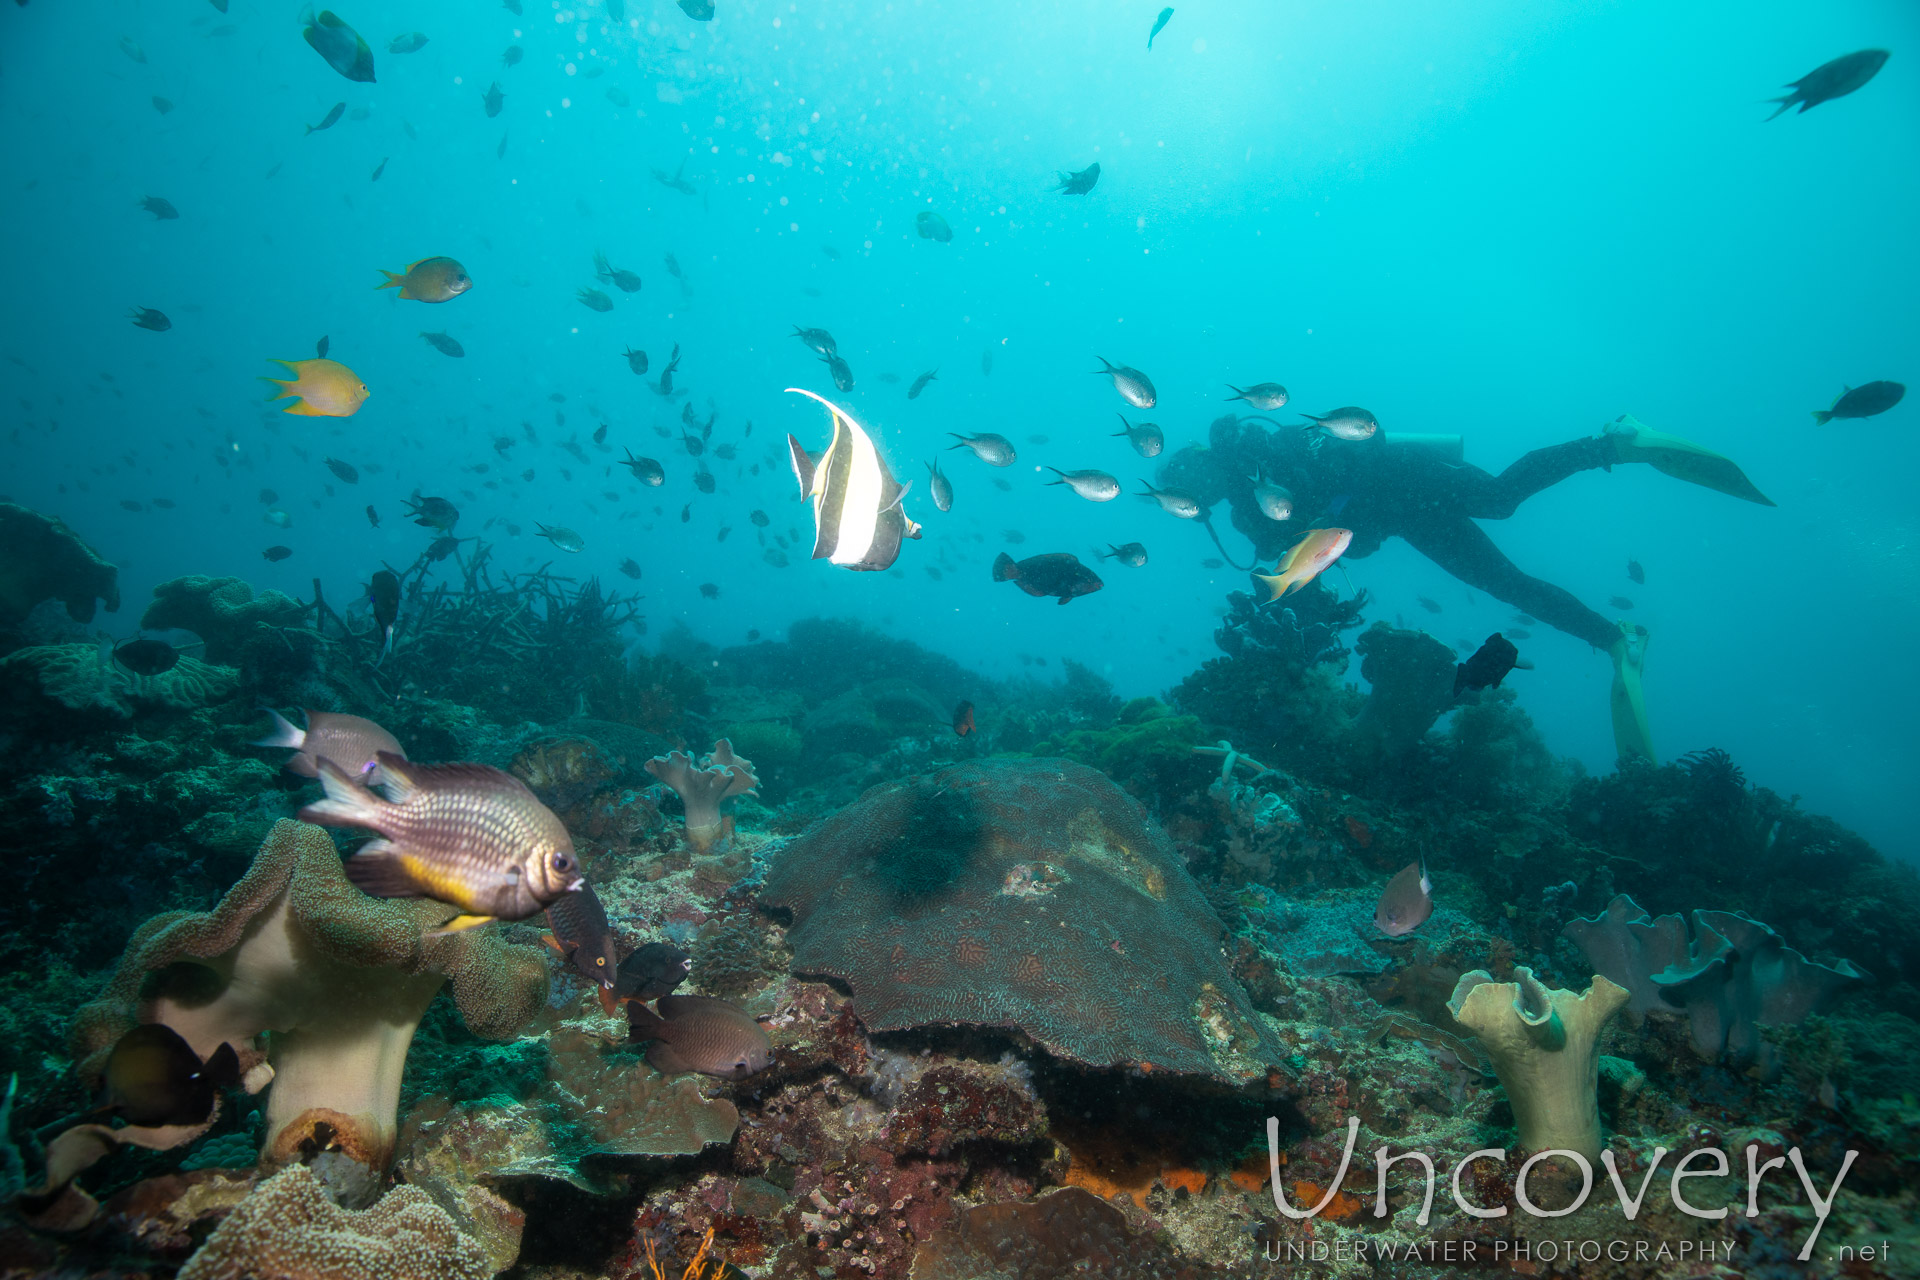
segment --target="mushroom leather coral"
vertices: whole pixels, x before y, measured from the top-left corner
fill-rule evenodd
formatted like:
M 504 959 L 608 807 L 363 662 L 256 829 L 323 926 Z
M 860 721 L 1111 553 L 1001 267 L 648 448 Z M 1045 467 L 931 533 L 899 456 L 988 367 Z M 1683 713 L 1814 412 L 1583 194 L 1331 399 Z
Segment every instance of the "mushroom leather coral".
M 536 948 L 506 945 L 484 932 L 427 937 L 454 909 L 428 899 L 374 900 L 349 884 L 331 838 L 321 828 L 283 819 L 270 832 L 245 876 L 207 913 L 167 912 L 137 929 L 101 997 L 80 1009 L 71 1038 L 83 1074 L 97 1077 L 114 1042 L 136 1023 L 162 1022 L 179 1032 L 203 1058 L 224 1041 L 235 1047 L 256 1089 L 264 1076 L 255 1037 L 270 1031 L 265 1061 L 272 1066 L 264 1159 L 283 1162 L 309 1147 L 336 1148 L 373 1169 L 383 1168 L 391 1155 L 402 1072 L 417 1023 L 443 982 L 451 981 L 456 1002 L 472 1031 L 490 1038 L 508 1038 L 543 1006 L 546 992 L 546 963 Z
M 452 1218 L 419 1189 L 398 1186 L 370 1208 L 356 1212 L 335 1206 L 309 1169 L 295 1165 L 262 1183 L 234 1209 L 178 1273 L 178 1280 L 263 1280 L 268 1277 L 304 1280 L 487 1280 L 494 1271 L 478 1246 L 459 1231 Z
M 1635 993 L 1631 1008 L 1681 1010 L 1688 1015 L 1694 1046 L 1709 1061 L 1725 1055 L 1736 1064 L 1768 1056 L 1759 1028 L 1797 1023 L 1816 1010 L 1836 991 L 1871 978 L 1844 958 L 1831 968 L 1814 962 L 1792 948 L 1769 926 L 1737 912 L 1694 910 L 1691 936 L 1678 914 L 1652 918 L 1627 895 L 1613 898 L 1603 916 L 1572 920 L 1562 931 L 1580 947 L 1597 970 Z
M 793 911 L 793 971 L 834 976 L 851 985 L 860 1019 L 874 1032 L 944 1024 L 1015 1027 L 1058 1056 L 1101 1067 L 1135 1063 L 1240 1082 L 1284 1057 L 1220 957 L 1222 928 L 1164 833 L 1108 777 L 1072 761 L 992 759 L 965 763 L 877 787 L 785 848 L 766 880 L 763 901 Z
M 1626 988 L 1597 975 L 1586 993 L 1546 988 L 1526 966 L 1515 966 L 1516 982 L 1496 983 L 1484 969 L 1462 975 L 1447 1006 L 1454 1017 L 1480 1040 L 1507 1094 L 1522 1145 L 1534 1151 L 1561 1149 L 1576 1151 L 1591 1162 L 1598 1160 L 1602 1145 L 1597 1096 L 1600 1033 L 1606 1023 L 1630 1000 Z
M 687 841 L 697 852 L 704 852 L 720 837 L 724 823 L 721 802 L 756 790 L 759 782 L 751 761 L 734 755 L 729 739 L 718 740 L 711 754 L 700 760 L 681 750 L 646 761 L 646 770 L 671 788 L 683 802 Z
M 73 621 L 85 623 L 94 619 L 97 599 L 110 612 L 117 612 L 120 602 L 116 570 L 76 536 L 63 522 L 14 503 L 0 501 L 0 625 L 18 625 L 41 600 L 60 599 Z

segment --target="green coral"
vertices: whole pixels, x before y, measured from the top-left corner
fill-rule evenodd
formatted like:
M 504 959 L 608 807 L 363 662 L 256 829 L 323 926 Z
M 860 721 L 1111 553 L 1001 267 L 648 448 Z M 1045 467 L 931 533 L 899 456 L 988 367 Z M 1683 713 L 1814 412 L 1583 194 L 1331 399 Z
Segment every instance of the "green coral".
M 1063 756 L 1098 769 L 1130 789 L 1157 795 L 1173 787 L 1181 774 L 1193 774 L 1197 767 L 1191 750 L 1210 741 L 1198 717 L 1178 714 L 1157 699 L 1145 698 L 1128 702 L 1113 725 L 1098 729 L 1072 729 L 1035 746 L 1033 754 Z
M 240 578 L 193 575 L 160 583 L 142 618 L 141 627 L 151 630 L 185 629 L 205 641 L 207 658 L 216 661 L 238 659 L 260 626 L 291 626 L 304 615 L 307 606 L 279 591 L 269 590 L 256 596 L 251 586 Z
M 113 662 L 105 646 L 86 643 L 69 643 L 26 647 L 0 658 L 0 682 L 17 693 L 37 693 L 72 712 L 114 719 L 129 719 L 144 710 L 189 711 L 225 702 L 240 690 L 239 671 L 182 654 L 173 668 L 152 676 L 131 673 Z

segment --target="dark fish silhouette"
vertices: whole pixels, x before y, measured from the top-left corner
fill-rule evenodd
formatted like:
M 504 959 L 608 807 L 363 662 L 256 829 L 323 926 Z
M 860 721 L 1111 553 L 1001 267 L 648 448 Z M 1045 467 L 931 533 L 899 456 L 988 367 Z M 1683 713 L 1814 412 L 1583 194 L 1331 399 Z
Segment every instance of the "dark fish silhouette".
M 1124 431 L 1112 435 L 1126 437 L 1139 455 L 1148 458 L 1157 457 L 1164 449 L 1164 434 L 1157 424 L 1145 422 L 1138 424 L 1128 424 L 1123 415 L 1119 415 Z
M 460 343 L 444 332 L 436 333 L 422 331 L 420 336 L 445 355 L 457 358 L 464 357 L 464 349 Z
M 1645 580 L 1644 569 L 1638 561 L 1630 559 L 1627 564 L 1627 575 L 1635 584 L 1644 584 Z
M 375 77 L 372 52 L 365 40 L 350 26 L 330 11 L 321 11 L 316 19 L 309 8 L 303 16 L 305 41 L 335 70 L 345 78 L 358 82 L 374 83 Z
M 941 243 L 951 242 L 952 236 L 951 228 L 941 215 L 932 211 L 920 211 L 916 217 L 916 231 L 920 238 L 934 240 Z
M 550 932 L 543 940 L 574 972 L 599 986 L 603 1008 L 609 1016 L 615 1011 L 614 987 L 618 966 L 614 937 L 604 908 L 591 886 L 584 884 L 547 904 L 546 915 Z
M 147 196 L 140 203 L 140 207 L 149 212 L 157 220 L 177 220 L 179 216 L 176 208 L 164 198 Z
M 848 363 L 836 354 L 823 357 L 822 362 L 828 364 L 831 377 L 836 389 L 842 392 L 851 391 L 856 385 Z
M 149 1023 L 134 1027 L 119 1039 L 112 1050 L 103 1073 L 103 1109 L 117 1112 L 129 1125 L 147 1127 L 202 1124 L 211 1116 L 218 1089 L 235 1086 L 239 1082 L 238 1058 L 231 1044 L 222 1041 L 204 1063 L 180 1034 L 162 1023 Z
M 1060 193 L 1070 195 L 1081 195 L 1088 194 L 1098 182 L 1100 175 L 1100 164 L 1095 162 L 1082 171 L 1058 173 L 1059 183 L 1054 190 Z
M 837 344 L 830 332 L 820 328 L 803 328 L 795 325 L 792 333 L 817 354 L 823 356 L 837 356 Z
M 647 353 L 643 350 L 628 348 L 622 353 L 629 365 L 631 372 L 637 375 L 643 375 L 647 372 L 649 365 Z
M 371 577 L 368 590 L 368 598 L 372 608 L 377 630 L 383 637 L 383 654 L 391 649 L 400 605 L 400 583 L 398 577 L 390 571 L 384 569 L 375 572 Z
M 497 117 L 503 107 L 504 95 L 497 81 L 492 83 L 483 96 L 483 107 L 488 118 Z
M 715 6 L 712 0 L 676 0 L 677 5 L 689 17 L 697 21 L 710 21 L 715 15 Z
M 1150 31 L 1147 47 L 1149 52 L 1153 46 L 1153 40 L 1167 25 L 1174 13 L 1173 7 L 1162 8 Z
M 1820 104 L 1852 93 L 1867 84 L 1878 72 L 1890 56 L 1888 50 L 1868 49 L 1848 54 L 1824 64 L 1800 79 L 1790 83 L 1793 93 L 1769 101 L 1781 104 L 1768 120 L 1776 118 L 1797 104 L 1802 113 Z
M 1137 568 L 1146 565 L 1148 557 L 1146 549 L 1140 542 L 1131 542 L 1116 546 L 1109 543 L 1109 550 L 1099 554 L 1102 559 L 1115 559 L 1124 565 Z
M 937 370 L 921 373 L 911 385 L 907 394 L 908 400 L 916 399 L 931 381 L 937 380 Z
M 271 562 L 277 562 L 287 559 L 293 555 L 292 549 L 283 545 L 277 545 L 268 548 L 262 553 L 265 559 Z
M 1518 649 L 1500 633 L 1493 633 L 1479 649 L 1464 662 L 1457 665 L 1453 689 L 1456 698 L 1467 691 L 1499 687 L 1505 676 L 1519 664 Z
M 1834 419 L 1856 419 L 1874 416 L 1891 409 L 1903 399 L 1905 391 L 1904 384 L 1882 380 L 1846 388 L 1830 409 L 1812 412 L 1816 423 L 1822 425 Z
M 179 650 L 172 645 L 158 639 L 142 635 L 113 647 L 112 654 L 114 661 L 132 674 L 150 677 L 164 673 L 176 666 L 181 655 Z
M 616 1000 L 651 1001 L 670 994 L 685 980 L 692 962 L 686 953 L 664 942 L 654 941 L 642 945 L 619 964 L 614 986 Z
M 341 119 L 345 112 L 347 106 L 343 101 L 334 105 L 319 124 L 305 126 L 307 136 L 314 132 L 328 130 Z
M 171 329 L 172 323 L 164 313 L 156 309 L 136 306 L 129 314 L 134 326 L 156 332 L 164 332 Z
M 1057 597 L 1062 606 L 1076 598 L 1098 591 L 1105 585 L 1096 574 L 1069 552 L 1046 553 L 1017 562 L 1003 551 L 997 557 L 992 566 L 993 581 L 1012 581 L 1028 594 L 1037 597 Z

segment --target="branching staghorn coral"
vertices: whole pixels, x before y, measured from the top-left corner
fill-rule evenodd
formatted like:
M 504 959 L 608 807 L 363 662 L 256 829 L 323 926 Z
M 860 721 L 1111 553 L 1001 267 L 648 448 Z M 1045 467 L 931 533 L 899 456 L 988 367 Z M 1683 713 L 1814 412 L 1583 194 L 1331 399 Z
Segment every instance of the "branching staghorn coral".
M 697 761 L 687 752 L 677 751 L 646 761 L 646 770 L 676 792 L 685 808 L 686 841 L 697 852 L 707 851 L 722 836 L 730 816 L 722 811 L 723 803 L 737 796 L 754 792 L 759 783 L 750 760 L 734 755 L 729 739 L 717 741 L 711 754 Z

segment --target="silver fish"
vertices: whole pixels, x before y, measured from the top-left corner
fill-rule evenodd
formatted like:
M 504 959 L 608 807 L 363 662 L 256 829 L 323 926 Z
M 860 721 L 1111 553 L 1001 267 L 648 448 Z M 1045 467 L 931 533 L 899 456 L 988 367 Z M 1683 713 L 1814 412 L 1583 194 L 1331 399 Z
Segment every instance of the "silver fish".
M 388 752 L 376 757 L 390 799 L 379 797 L 331 761 L 323 758 L 318 766 L 327 797 L 302 809 L 300 820 L 326 825 L 368 828 L 383 837 L 369 842 L 344 864 L 349 880 L 375 897 L 430 897 L 459 907 L 462 913 L 439 930 L 450 933 L 495 919 L 520 920 L 533 916 L 562 895 L 585 884 L 568 830 L 517 777 L 479 764 L 416 765 Z
M 1379 429 L 1379 424 L 1371 412 L 1362 408 L 1350 406 L 1336 409 L 1325 415 L 1303 414 L 1312 421 L 1306 426 L 1307 430 L 1320 429 L 1339 439 L 1351 442 L 1365 441 L 1375 435 Z
M 1077 495 L 1094 502 L 1108 502 L 1120 495 L 1120 484 L 1114 476 L 1098 470 L 1063 471 L 1052 467 L 1046 467 L 1061 478 L 1047 484 L 1064 485 L 1071 488 Z
M 571 553 L 578 553 L 583 551 L 585 547 L 584 537 L 569 528 L 559 526 L 549 526 L 536 522 L 536 527 L 540 536 L 547 538 L 558 549 Z
M 1101 359 L 1104 369 L 1096 373 L 1103 373 L 1111 379 L 1114 387 L 1125 400 L 1136 408 L 1151 409 L 1157 404 L 1157 393 L 1147 374 L 1127 366 L 1115 366 L 1101 357 L 1095 357 Z
M 930 492 L 936 508 L 943 513 L 951 510 L 953 501 L 952 487 L 949 480 L 939 468 L 937 460 L 925 464 L 930 472 Z
M 1128 424 L 1123 415 L 1119 415 L 1124 431 L 1112 435 L 1126 437 L 1139 455 L 1148 458 L 1157 457 L 1164 449 L 1164 434 L 1156 424 L 1145 422 L 1133 425 Z
M 293 748 L 295 754 L 286 761 L 286 770 L 309 779 L 319 777 L 319 760 L 330 760 L 357 779 L 378 773 L 377 756 L 384 752 L 405 761 L 405 751 L 392 734 L 373 721 L 360 716 L 303 709 L 307 725 L 304 731 L 270 708 L 266 709 L 274 724 L 270 735 L 252 742 L 253 746 Z
M 1142 481 L 1144 492 L 1136 496 L 1153 499 L 1166 512 L 1182 519 L 1198 519 L 1203 512 L 1198 500 L 1192 495 L 1177 489 L 1157 489 L 1149 483 Z
M 1292 518 L 1294 507 L 1294 497 L 1288 490 L 1272 483 L 1261 477 L 1256 477 L 1254 496 L 1258 508 L 1266 518 L 1278 522 L 1284 522 Z
M 983 433 L 973 436 L 948 432 L 961 442 L 949 449 L 965 447 L 971 449 L 978 458 L 990 465 L 998 467 L 1011 466 L 1017 459 L 1017 454 L 1011 442 L 1004 436 L 994 433 Z
M 1235 393 L 1229 400 L 1243 400 L 1263 412 L 1270 412 L 1281 408 L 1287 404 L 1289 396 L 1286 388 L 1279 383 L 1263 382 L 1244 389 L 1227 384 Z

